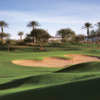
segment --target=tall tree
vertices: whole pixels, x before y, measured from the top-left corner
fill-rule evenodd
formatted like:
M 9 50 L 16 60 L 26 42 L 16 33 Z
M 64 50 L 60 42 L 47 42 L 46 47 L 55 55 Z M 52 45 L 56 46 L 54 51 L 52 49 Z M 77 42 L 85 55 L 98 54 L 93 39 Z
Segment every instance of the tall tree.
M 57 32 L 56 36 L 61 36 L 62 38 L 62 45 L 64 42 L 66 37 L 69 38 L 73 38 L 71 37 L 75 35 L 75 32 L 70 29 L 71 28 L 67 28 L 65 29 L 61 29 L 58 31 Z
M 27 25 L 27 27 L 34 28 L 32 30 L 36 29 L 36 27 L 40 26 L 38 22 L 36 21 L 30 21 Z M 36 41 L 35 36 L 33 39 L 35 43 Z
M 86 37 L 84 34 L 78 34 L 75 39 L 76 42 L 84 41 Z
M 33 31 L 36 27 L 40 26 L 38 22 L 36 21 L 30 21 L 27 25 L 27 27 L 33 28 Z
M 8 53 L 10 50 L 10 46 L 16 44 L 16 41 L 15 40 L 7 39 L 6 43 L 8 48 Z
M 100 22 L 97 22 L 96 27 L 97 25 L 97 30 L 96 30 L 99 37 L 100 35 Z
M 18 35 L 20 36 L 20 40 L 22 40 L 22 36 L 24 33 L 23 32 L 19 32 Z
M 34 38 L 35 37 L 41 48 L 44 46 L 42 45 L 44 40 L 44 39 L 48 39 L 50 36 L 48 32 L 46 30 L 42 29 L 34 29 L 33 31 L 32 29 L 30 36 Z
M 52 36 L 47 32 L 42 36 L 43 40 L 43 43 L 48 43 L 49 42 L 48 39 Z
M 97 31 L 93 29 L 93 30 L 90 31 L 90 35 L 89 33 L 91 39 L 95 39 L 94 40 L 97 44 L 98 40 L 98 35 Z M 98 47 L 98 46 L 97 45 L 97 47 Z
M 91 30 L 89 35 L 92 39 L 92 37 L 96 37 L 97 33 L 96 30 L 92 29 L 94 30 Z
M 3 43 L 3 38 L 4 34 L 3 29 L 4 27 L 8 27 L 8 23 L 4 21 L 0 21 L 0 25 L 1 29 L 2 39 L 1 38 L 2 41 L 1 42 Z
M 25 38 L 24 41 L 25 42 L 32 42 L 33 39 L 32 38 L 30 35 L 30 34 L 27 33 Z
M 3 44 L 4 41 L 3 38 L 8 36 L 7 35 L 6 33 L 0 33 L 0 42 Z
M 96 32 L 98 37 L 100 37 L 100 22 L 97 22 L 96 27 L 97 25 L 97 29 Z M 100 42 L 98 38 L 97 39 L 97 48 L 100 47 Z
M 92 28 L 92 24 L 88 22 L 86 22 L 82 28 L 86 28 L 87 30 L 87 48 L 89 48 L 89 29 Z

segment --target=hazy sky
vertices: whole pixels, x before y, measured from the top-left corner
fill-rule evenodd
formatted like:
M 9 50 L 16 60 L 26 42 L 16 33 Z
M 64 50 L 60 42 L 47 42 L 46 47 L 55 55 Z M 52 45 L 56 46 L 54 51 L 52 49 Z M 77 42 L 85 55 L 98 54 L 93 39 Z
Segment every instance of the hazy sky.
M 14 38 L 18 39 L 20 37 L 16 34 L 20 31 L 23 31 L 26 35 L 26 33 L 30 33 L 31 29 L 31 28 L 26 27 L 27 23 L 30 21 L 38 21 L 41 26 L 37 27 L 40 28 L 42 28 L 46 30 L 48 30 L 49 33 L 54 36 L 59 29 L 64 28 L 70 28 L 76 32 L 77 34 L 82 33 L 86 34 L 86 30 L 81 28 L 84 24 L 86 22 L 90 22 L 94 24 L 95 24 L 100 21 L 100 0 L 1 0 L 0 3 L 0 20 L 3 20 L 9 23 L 9 28 L 4 28 L 4 31 L 11 34 L 13 36 L 10 38 Z M 95 26 L 94 28 L 96 28 Z

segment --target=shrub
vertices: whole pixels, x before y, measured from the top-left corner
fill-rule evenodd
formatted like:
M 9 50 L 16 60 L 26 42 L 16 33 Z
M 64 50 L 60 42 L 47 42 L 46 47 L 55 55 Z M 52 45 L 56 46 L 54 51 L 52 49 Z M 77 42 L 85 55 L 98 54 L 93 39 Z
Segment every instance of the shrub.
M 17 45 L 25 45 L 27 44 L 23 41 L 19 41 L 18 43 L 17 41 Z

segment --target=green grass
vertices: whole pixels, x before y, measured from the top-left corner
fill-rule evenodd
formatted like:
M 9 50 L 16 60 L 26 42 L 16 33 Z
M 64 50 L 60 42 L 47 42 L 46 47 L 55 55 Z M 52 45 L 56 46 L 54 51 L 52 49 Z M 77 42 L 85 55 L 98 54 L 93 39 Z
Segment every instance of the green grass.
M 90 44 L 91 48 L 86 48 L 86 44 L 80 43 L 65 43 L 67 44 L 57 46 L 49 45 L 45 45 L 45 48 L 49 50 L 47 51 L 39 51 L 38 47 L 27 47 L 21 48 L 15 47 L 15 49 L 13 49 L 8 53 L 5 48 L 5 50 L 1 50 L 0 53 L 0 100 L 99 100 L 100 98 L 100 71 L 100 62 L 91 62 L 79 64 L 71 66 L 67 66 L 64 68 L 55 68 L 37 67 L 31 67 L 16 65 L 10 62 L 13 60 L 36 59 L 34 60 L 43 60 L 43 57 L 54 57 L 67 58 L 63 56 L 66 54 L 82 54 L 87 55 L 96 56 L 100 57 L 100 50 L 96 49 L 96 45 L 94 44 Z

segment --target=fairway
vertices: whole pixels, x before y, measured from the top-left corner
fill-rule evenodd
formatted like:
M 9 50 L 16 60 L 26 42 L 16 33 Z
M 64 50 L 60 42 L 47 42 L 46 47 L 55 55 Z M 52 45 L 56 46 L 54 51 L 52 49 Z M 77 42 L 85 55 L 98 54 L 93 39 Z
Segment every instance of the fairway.
M 0 50 L 0 100 L 51 100 L 99 100 L 100 96 L 100 68 L 100 49 L 90 48 L 86 48 L 85 44 L 79 45 L 81 44 L 71 44 L 70 46 L 66 44 L 62 47 L 58 49 L 58 47 L 47 47 L 48 51 L 39 52 L 35 52 L 33 47 L 28 48 L 28 47 L 17 48 L 10 52 L 9 53 L 5 51 Z M 35 65 L 29 66 L 24 62 L 22 63 L 26 65 L 20 65 L 12 63 L 12 61 L 24 61 L 22 60 L 27 61 L 32 60 L 32 61 L 40 63 L 41 64 L 37 66 Z M 52 63 L 49 67 L 47 65 L 43 67 L 41 63 L 43 61 L 47 61 L 50 65 L 50 61 Z M 28 62 L 29 64 L 32 62 Z M 62 64 L 62 65 L 59 64 L 63 63 Z

